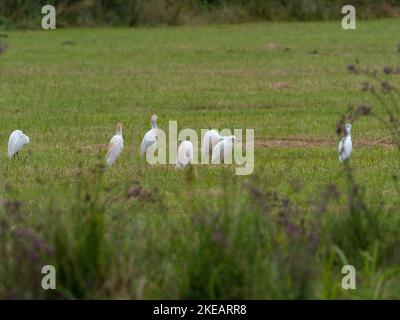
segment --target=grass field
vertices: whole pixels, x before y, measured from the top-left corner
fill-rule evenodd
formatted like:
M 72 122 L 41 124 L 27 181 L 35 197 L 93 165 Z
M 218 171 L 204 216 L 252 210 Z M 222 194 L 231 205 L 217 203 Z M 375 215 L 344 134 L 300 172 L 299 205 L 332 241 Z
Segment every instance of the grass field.
M 385 65 L 398 66 L 400 55 L 398 51 L 400 20 L 358 21 L 357 31 L 344 31 L 338 22 L 312 23 L 266 23 L 196 27 L 113 29 L 59 29 L 55 31 L 11 31 L 6 39 L 8 50 L 0 56 L 0 187 L 1 249 L 6 261 L 0 268 L 0 297 L 124 298 L 396 298 L 400 298 L 399 207 L 398 191 L 392 176 L 399 173 L 399 155 L 388 130 L 373 116 L 362 117 L 354 123 L 352 133 L 354 151 L 351 160 L 352 172 L 368 210 L 356 214 L 348 205 L 346 174 L 338 160 L 336 124 L 349 105 L 371 102 L 377 115 L 384 114 L 373 98 L 359 89 L 366 76 L 347 73 L 346 66 L 358 62 L 363 66 L 382 70 Z M 249 176 L 234 176 L 234 166 L 197 166 L 184 172 L 176 172 L 174 166 L 151 166 L 138 156 L 141 137 L 150 127 L 150 115 L 158 114 L 160 127 L 167 130 L 168 120 L 178 120 L 178 129 L 229 128 L 255 129 L 255 172 Z M 125 150 L 113 167 L 103 170 L 108 143 L 119 120 L 124 124 Z M 21 129 L 32 139 L 16 160 L 6 158 L 8 135 L 15 129 Z M 54 264 L 57 269 L 57 291 L 49 293 L 40 289 L 42 264 Z M 357 290 L 341 289 L 341 267 L 346 261 L 357 268 Z M 323 204 L 326 186 L 336 184 L 341 196 L 331 201 L 320 216 L 316 208 Z M 280 224 L 285 212 L 290 213 L 290 226 L 304 229 L 298 236 L 287 230 L 289 221 Z M 314 231 L 318 233 L 318 246 L 307 243 Z M 398 84 L 398 75 L 390 78 Z

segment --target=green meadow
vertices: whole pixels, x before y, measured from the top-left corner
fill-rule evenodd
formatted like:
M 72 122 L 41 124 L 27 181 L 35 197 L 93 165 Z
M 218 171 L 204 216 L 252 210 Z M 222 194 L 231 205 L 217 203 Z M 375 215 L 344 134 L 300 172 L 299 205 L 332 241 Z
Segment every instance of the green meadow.
M 357 30 L 342 30 L 340 22 L 262 23 L 227 25 L 140 28 L 58 29 L 54 31 L 8 31 L 1 39 L 8 49 L 0 56 L 0 251 L 0 298 L 82 298 L 175 299 L 179 298 L 242 299 L 359 299 L 400 298 L 400 237 L 399 186 L 396 176 L 399 172 L 399 153 L 390 131 L 378 118 L 387 116 L 379 101 L 360 89 L 367 76 L 348 72 L 346 67 L 351 64 L 378 70 L 382 78 L 398 85 L 400 75 L 385 75 L 382 71 L 385 66 L 399 67 L 400 20 L 389 19 L 376 21 L 357 21 Z M 168 121 L 177 120 L 179 130 L 190 127 L 200 133 L 200 129 L 255 129 L 254 172 L 247 176 L 235 176 L 235 165 L 196 165 L 184 171 L 176 171 L 174 165 L 150 165 L 138 155 L 141 139 L 150 126 L 151 114 L 158 114 L 158 126 L 168 132 Z M 372 104 L 372 114 L 358 118 L 352 125 L 353 153 L 348 167 L 338 161 L 336 124 L 351 105 L 356 108 L 361 104 Z M 123 122 L 125 149 L 113 167 L 104 168 L 108 144 L 118 122 Z M 7 143 L 10 132 L 21 128 L 32 140 L 14 160 L 7 157 Z M 49 292 L 40 288 L 43 264 L 53 264 L 57 270 L 57 289 Z M 354 265 L 357 271 L 357 290 L 343 290 L 341 269 L 344 264 Z

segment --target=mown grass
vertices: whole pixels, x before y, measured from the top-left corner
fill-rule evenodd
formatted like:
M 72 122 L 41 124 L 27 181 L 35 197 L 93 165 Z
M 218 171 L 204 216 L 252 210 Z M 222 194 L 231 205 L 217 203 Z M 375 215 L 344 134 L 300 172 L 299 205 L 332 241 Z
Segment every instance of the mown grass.
M 347 73 L 346 66 L 356 62 L 380 70 L 386 65 L 396 66 L 400 55 L 397 51 L 399 22 L 395 20 L 359 22 L 357 31 L 343 31 L 339 22 L 243 24 L 230 26 L 116 29 L 70 29 L 51 31 L 12 31 L 6 39 L 9 48 L 0 57 L 0 135 L 3 146 L 0 150 L 2 254 L 6 262 L 0 269 L 0 296 L 7 298 L 53 297 L 86 298 L 398 298 L 399 228 L 397 182 L 392 179 L 399 169 L 399 155 L 388 130 L 373 116 L 361 117 L 353 126 L 352 176 L 362 195 L 353 193 L 342 165 L 338 162 L 336 123 L 349 106 L 372 102 L 375 114 L 384 115 L 375 101 L 359 89 L 366 76 Z M 167 129 L 169 120 L 177 120 L 179 129 L 228 128 L 254 128 L 256 141 L 254 174 L 250 176 L 234 176 L 234 167 L 198 166 L 184 173 L 176 172 L 173 166 L 149 166 L 138 155 L 140 141 L 154 112 L 159 116 L 159 127 Z M 115 166 L 104 170 L 106 148 L 117 121 L 124 123 L 125 150 Z M 17 160 L 6 158 L 7 139 L 11 131 L 19 128 L 32 138 Z M 49 294 L 40 288 L 40 265 L 55 264 L 58 274 L 57 291 Z M 341 268 L 345 260 L 357 268 L 357 290 L 347 292 L 341 288 Z M 287 138 L 300 142 L 297 146 L 282 144 L 266 148 L 262 144 Z M 359 198 L 355 210 L 349 205 Z M 398 76 L 391 76 L 391 81 L 398 84 Z

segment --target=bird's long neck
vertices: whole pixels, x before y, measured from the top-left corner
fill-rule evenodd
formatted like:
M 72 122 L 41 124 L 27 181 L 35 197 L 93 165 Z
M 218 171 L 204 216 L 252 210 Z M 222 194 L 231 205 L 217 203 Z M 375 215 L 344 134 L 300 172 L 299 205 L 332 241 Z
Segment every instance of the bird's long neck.
M 152 129 L 157 129 L 158 127 L 156 122 L 154 121 L 153 120 L 151 126 L 152 124 Z
M 122 136 L 122 125 L 121 124 L 117 124 L 117 127 L 116 134 Z

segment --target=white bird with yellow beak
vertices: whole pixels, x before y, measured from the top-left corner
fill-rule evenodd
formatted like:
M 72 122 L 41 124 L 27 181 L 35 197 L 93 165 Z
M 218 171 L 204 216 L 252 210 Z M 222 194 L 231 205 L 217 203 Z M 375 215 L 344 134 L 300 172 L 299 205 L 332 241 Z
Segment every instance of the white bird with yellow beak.
M 224 136 L 222 140 L 216 145 L 212 153 L 212 164 L 222 164 L 220 163 L 228 164 L 232 164 L 233 158 L 232 152 L 234 147 L 234 141 L 238 139 L 235 136 L 231 135 L 229 136 Z
M 205 160 L 206 158 L 208 163 L 210 156 L 212 156 L 212 153 L 215 147 L 223 138 L 224 137 L 220 135 L 216 129 L 211 129 L 213 130 L 208 130 L 205 134 L 203 138 L 202 147 L 202 153 L 204 157 Z
M 30 142 L 30 138 L 24 134 L 21 130 L 16 130 L 11 133 L 11 134 L 9 138 L 8 145 L 8 155 L 11 159 L 12 158 L 17 155 L 17 156 L 24 146 Z
M 107 159 L 106 163 L 110 166 L 114 164 L 114 163 L 118 158 L 122 152 L 124 146 L 124 142 L 122 134 L 122 125 L 121 123 L 117 123 L 116 132 L 116 134 L 112 137 L 108 147 Z
M 152 128 L 144 135 L 140 148 L 140 152 L 141 156 L 145 156 L 150 150 L 152 150 L 156 147 L 157 137 L 157 132 L 158 128 L 157 123 L 157 119 L 158 119 L 157 115 L 153 115 L 151 118 L 151 126 Z
M 177 156 L 176 169 L 183 169 L 190 164 L 192 164 L 194 159 L 194 149 L 193 145 L 190 141 L 184 140 L 186 141 L 182 141 L 178 148 Z
M 348 161 L 350 158 L 352 152 L 352 148 L 351 131 L 352 125 L 348 123 L 348 124 L 345 125 L 345 136 L 340 140 L 338 148 L 339 154 L 339 161 L 341 162 Z

